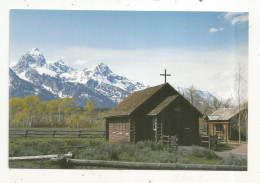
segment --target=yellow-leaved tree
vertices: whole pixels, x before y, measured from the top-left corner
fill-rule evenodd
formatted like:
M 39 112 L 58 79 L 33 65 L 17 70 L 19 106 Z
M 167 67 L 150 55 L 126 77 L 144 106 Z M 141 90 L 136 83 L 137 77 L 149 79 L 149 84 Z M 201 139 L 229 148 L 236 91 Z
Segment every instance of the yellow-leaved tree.
M 24 99 L 14 97 L 9 100 L 9 123 L 10 127 L 19 126 L 23 125 L 22 124 L 22 121 L 17 119 L 18 118 L 20 119 L 22 117 L 17 117 L 20 116 L 23 112 L 23 111 L 25 104 L 23 100 Z M 18 114 L 19 112 L 19 115 Z
M 29 95 L 24 98 L 25 106 L 25 107 L 24 111 L 28 120 L 27 121 L 27 126 L 30 127 L 35 127 L 35 125 L 39 123 L 41 116 L 42 108 L 39 97 L 37 96 L 33 96 Z
M 95 110 L 96 108 L 92 100 L 90 98 L 87 102 L 86 106 L 84 106 L 84 112 L 82 116 L 81 114 L 81 119 L 86 119 L 80 122 L 85 123 L 81 125 L 83 126 L 90 127 L 94 121 L 95 115 L 96 117 L 95 112 Z

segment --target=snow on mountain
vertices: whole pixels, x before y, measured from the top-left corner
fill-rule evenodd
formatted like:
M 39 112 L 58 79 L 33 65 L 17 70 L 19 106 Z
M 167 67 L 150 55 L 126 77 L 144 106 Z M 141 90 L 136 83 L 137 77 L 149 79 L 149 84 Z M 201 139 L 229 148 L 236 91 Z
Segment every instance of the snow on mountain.
M 32 82 L 30 78 L 31 77 L 33 72 L 37 72 L 40 75 L 44 75 L 42 74 L 53 76 L 53 77 L 57 75 L 57 73 L 50 69 L 49 69 L 45 59 L 42 53 L 41 54 L 38 48 L 34 48 L 21 57 L 16 65 L 12 67 L 13 71 L 21 78 L 29 82 Z
M 49 75 L 54 77 L 58 74 L 57 73 L 45 67 L 38 67 L 34 69 L 41 75 L 44 74 Z
M 196 90 L 195 88 L 194 92 L 197 97 L 198 97 L 199 101 L 201 101 L 205 100 L 212 104 L 214 100 L 218 99 L 213 95 L 210 92 L 206 91 Z M 187 99 L 189 100 L 190 98 L 189 94 L 190 94 L 189 90 L 188 88 L 176 87 L 177 91 Z
M 46 62 L 48 63 L 48 68 L 53 71 L 57 73 L 57 74 L 61 74 L 69 72 L 72 72 L 76 70 L 68 66 L 61 60 L 56 60 L 54 61 L 50 61 Z
M 16 97 L 20 97 L 22 98 L 28 95 L 38 95 L 41 99 L 42 100 L 47 100 L 47 101 L 58 98 L 58 97 L 47 90 L 46 90 L 35 85 L 20 78 L 15 74 L 12 69 L 9 69 L 9 76 L 10 74 L 9 81 L 9 98 Z
M 105 64 L 101 63 L 92 69 L 84 69 L 79 71 L 66 65 L 62 60 L 46 61 L 44 57 L 40 52 L 38 48 L 34 48 L 28 52 L 19 59 L 17 64 L 13 66 L 10 72 L 10 77 L 15 78 L 19 78 L 20 85 L 25 86 L 28 94 L 37 93 L 36 88 L 38 88 L 38 92 L 45 98 L 52 99 L 60 97 L 62 98 L 69 97 L 76 97 L 79 106 L 85 106 L 87 99 L 92 99 L 97 107 L 113 107 L 125 98 L 132 92 L 144 89 L 148 87 L 140 83 L 132 81 L 125 77 L 117 75 Z M 207 92 L 196 90 L 197 95 L 207 100 L 213 100 L 214 96 Z M 184 97 L 188 99 L 188 89 L 177 87 L 177 89 Z M 18 96 L 17 92 L 20 88 L 14 88 L 11 90 L 16 92 L 10 92 L 10 97 Z M 32 91 L 28 91 L 31 86 Z M 22 95 L 27 95 L 24 91 Z M 45 97 L 48 93 L 50 97 Z M 18 87 L 18 84 L 14 85 Z
M 80 83 L 88 86 L 98 91 L 109 98 L 116 103 L 120 102 L 121 101 L 129 95 L 130 93 L 146 88 L 143 84 L 131 81 L 125 77 L 114 74 L 106 64 L 102 63 L 101 62 L 98 66 L 92 69 L 87 69 L 87 68 L 81 71 L 73 70 L 70 71 L 72 72 L 61 73 L 60 77 L 69 82 L 76 83 Z
M 127 79 L 126 77 L 119 76 L 113 73 L 108 66 L 103 63 L 92 69 L 83 69 L 81 72 L 66 65 L 62 60 L 46 61 L 44 57 L 36 47 L 28 52 L 19 59 L 17 64 L 12 67 L 13 71 L 18 77 L 24 81 L 31 83 L 35 86 L 48 91 L 56 97 L 76 97 L 79 101 L 80 105 L 85 105 L 86 100 L 93 99 L 95 104 L 105 107 L 110 107 L 114 106 L 134 91 L 142 89 L 146 87 L 140 83 L 136 83 Z
M 17 65 L 14 66 L 13 69 L 16 73 L 20 73 L 25 71 L 30 68 L 41 67 L 46 65 L 46 61 L 43 55 L 40 53 L 38 48 L 34 48 L 21 57 L 18 62 Z
M 131 93 L 134 91 L 137 91 L 146 88 L 143 84 L 136 82 L 130 80 L 125 77 L 114 74 L 106 64 L 102 63 L 101 62 L 98 66 L 93 69 L 85 69 L 81 71 L 78 71 L 74 70 L 71 72 L 69 72 L 61 74 L 61 77 L 65 79 L 70 82 L 86 84 L 90 84 L 94 87 L 101 88 L 102 85 L 111 85 L 117 88 L 120 88 Z

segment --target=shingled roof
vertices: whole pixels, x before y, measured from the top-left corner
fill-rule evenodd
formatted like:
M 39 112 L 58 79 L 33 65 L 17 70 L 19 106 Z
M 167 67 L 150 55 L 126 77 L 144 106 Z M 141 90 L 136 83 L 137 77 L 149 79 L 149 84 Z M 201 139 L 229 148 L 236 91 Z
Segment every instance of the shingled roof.
M 180 95 L 174 95 L 172 96 L 167 97 L 164 101 L 163 101 L 154 109 L 147 115 L 153 116 L 157 115 L 164 109 Z
M 142 104 L 158 91 L 164 86 L 167 84 L 163 84 L 161 85 L 160 85 L 142 90 L 135 92 L 130 95 L 125 99 L 121 102 L 107 114 L 106 118 L 108 117 L 121 116 L 125 116 L 129 115 Z
M 239 113 L 239 109 L 235 108 L 219 108 L 218 110 L 209 115 L 208 116 L 210 120 L 229 120 L 234 116 Z

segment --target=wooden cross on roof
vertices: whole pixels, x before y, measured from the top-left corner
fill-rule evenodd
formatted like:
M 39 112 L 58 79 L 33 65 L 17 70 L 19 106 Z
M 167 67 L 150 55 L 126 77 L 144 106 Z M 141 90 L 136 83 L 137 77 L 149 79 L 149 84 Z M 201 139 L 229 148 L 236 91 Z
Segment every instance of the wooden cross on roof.
M 160 76 L 165 76 L 165 84 L 166 82 L 166 78 L 167 76 L 171 76 L 171 74 L 167 74 L 166 71 L 166 70 L 165 68 L 165 73 L 164 74 L 160 74 Z

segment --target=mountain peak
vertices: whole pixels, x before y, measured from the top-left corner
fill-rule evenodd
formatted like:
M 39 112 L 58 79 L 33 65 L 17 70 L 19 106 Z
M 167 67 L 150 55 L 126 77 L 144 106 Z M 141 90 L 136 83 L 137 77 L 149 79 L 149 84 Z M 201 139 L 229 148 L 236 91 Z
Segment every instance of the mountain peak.
M 46 66 L 47 64 L 45 59 L 42 53 L 41 54 L 38 48 L 33 48 L 24 55 L 19 59 L 17 64 L 12 67 L 16 73 L 21 73 L 28 70 L 30 68 L 34 68 L 40 66 L 38 67 Z
M 50 64 L 61 65 L 65 65 L 65 64 L 62 59 L 58 59 L 58 60 L 49 61 Z
M 100 68 L 108 68 L 109 69 L 107 65 L 105 63 L 101 62 L 100 65 L 99 63 L 97 67 Z
M 38 48 L 33 48 L 22 57 L 19 62 L 28 62 L 30 64 L 35 64 L 39 66 L 41 66 L 46 65 L 46 61 L 43 55 L 39 50 Z
M 108 74 L 112 73 L 112 72 L 107 65 L 102 62 L 103 63 L 101 63 L 93 70 L 96 72 L 104 75 L 108 75 Z
M 28 53 L 27 51 L 27 55 L 28 55 L 32 56 L 36 58 L 37 57 L 43 57 L 42 53 L 40 52 L 38 48 L 35 48 L 31 49 Z
M 39 52 L 39 49 L 37 48 L 33 48 L 29 51 L 32 52 Z
M 59 60 L 48 61 L 48 64 L 49 68 L 55 72 L 60 73 L 58 74 L 69 72 L 73 70 L 74 70 L 74 69 L 66 65 L 63 61 L 64 60 L 59 59 Z

